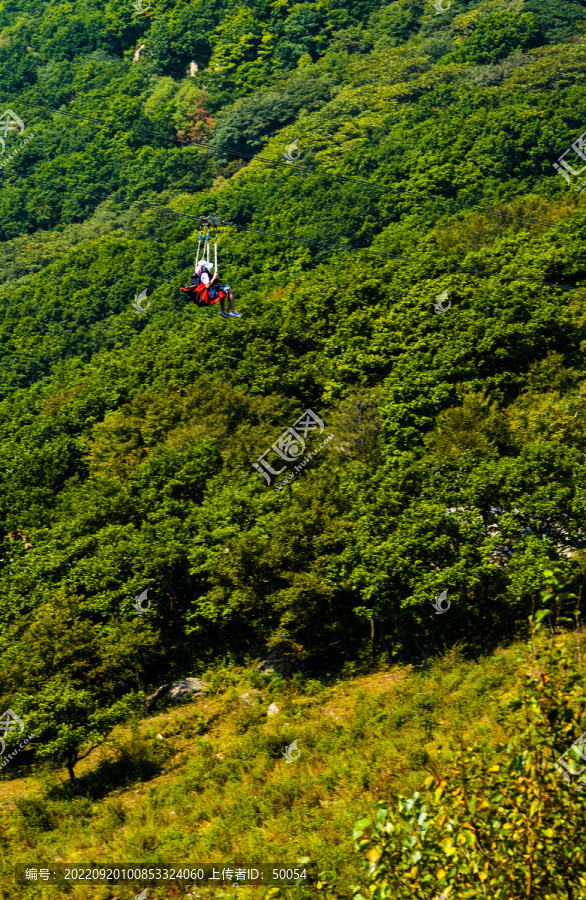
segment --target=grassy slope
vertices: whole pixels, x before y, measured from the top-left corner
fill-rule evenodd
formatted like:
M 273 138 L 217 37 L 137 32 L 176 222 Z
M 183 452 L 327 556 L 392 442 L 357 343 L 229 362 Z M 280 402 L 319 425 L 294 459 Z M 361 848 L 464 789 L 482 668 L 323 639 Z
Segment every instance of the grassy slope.
M 439 775 L 456 745 L 490 746 L 501 731 L 497 721 L 498 697 L 509 691 L 514 681 L 516 650 L 510 649 L 475 662 L 465 661 L 455 652 L 433 663 L 427 674 L 407 668 L 351 677 L 331 685 L 299 678 L 285 681 L 231 668 L 204 674 L 213 692 L 204 700 L 161 712 L 139 723 L 135 730 L 119 729 L 114 736 L 114 749 L 97 751 L 80 766 L 77 796 L 69 796 L 67 784 L 53 774 L 29 776 L 0 786 L 0 796 L 6 810 L 17 804 L 18 814 L 4 817 L 3 864 L 44 860 L 159 863 L 263 861 L 294 862 L 307 854 L 317 861 L 320 869 L 346 886 L 356 878 L 358 862 L 352 851 L 352 827 L 379 799 L 420 786 L 429 771 Z M 73 898 L 125 898 L 130 892 L 99 887 L 74 889 Z M 55 897 L 54 888 L 11 888 L 4 880 L 3 897 Z M 238 696 L 256 685 L 262 699 L 254 710 L 243 708 Z M 296 738 L 302 753 L 296 763 L 286 764 L 280 752 Z M 167 886 L 149 892 L 149 898 L 182 896 Z M 267 719 L 266 710 L 273 700 L 280 708 L 279 714 Z M 259 896 L 259 889 L 240 889 L 239 897 Z M 229 890 L 211 889 L 205 896 L 228 896 Z M 299 891 L 297 897 L 311 896 L 311 890 Z

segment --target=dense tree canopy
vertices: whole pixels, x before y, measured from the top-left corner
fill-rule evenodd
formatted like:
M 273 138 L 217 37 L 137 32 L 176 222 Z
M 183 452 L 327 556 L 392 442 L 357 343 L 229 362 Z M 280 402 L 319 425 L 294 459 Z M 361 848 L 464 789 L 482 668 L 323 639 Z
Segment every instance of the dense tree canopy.
M 18 152 L 19 127 L 8 131 L 0 197 L 0 525 L 1 529 L 0 612 L 6 633 L 0 690 L 7 705 L 20 689 L 32 716 L 53 696 L 67 722 L 89 698 L 84 720 L 69 743 L 56 733 L 47 746 L 74 759 L 82 733 L 101 741 L 130 697 L 219 657 L 254 658 L 277 644 L 306 666 L 328 670 L 360 655 L 370 640 L 395 660 L 426 660 L 431 650 L 465 640 L 473 651 L 517 634 L 552 562 L 568 579 L 581 577 L 585 545 L 584 306 L 586 256 L 579 237 L 586 221 L 580 196 L 552 166 L 584 131 L 584 4 L 456 1 L 443 15 L 421 0 L 300 2 L 159 0 L 143 13 L 121 4 L 7 1 L 0 11 L 0 91 L 4 106 L 21 119 L 30 142 Z M 188 281 L 198 242 L 198 216 L 212 213 L 220 218 L 220 275 L 231 284 L 244 319 L 228 321 L 194 306 L 177 289 Z M 306 434 L 311 459 L 287 487 L 275 492 L 253 465 L 309 408 L 326 423 L 324 435 Z M 51 624 L 71 651 L 52 661 L 24 652 Z M 137 618 L 132 599 L 148 587 L 153 604 L 147 615 Z M 434 617 L 431 601 L 447 589 L 451 619 Z M 102 676 L 89 682 L 79 664 L 81 648 Z M 150 309 L 137 316 L 131 301 L 146 288 Z M 442 293 L 450 300 L 448 312 L 436 313 L 433 304 Z M 283 158 L 289 146 L 298 147 L 299 161 Z

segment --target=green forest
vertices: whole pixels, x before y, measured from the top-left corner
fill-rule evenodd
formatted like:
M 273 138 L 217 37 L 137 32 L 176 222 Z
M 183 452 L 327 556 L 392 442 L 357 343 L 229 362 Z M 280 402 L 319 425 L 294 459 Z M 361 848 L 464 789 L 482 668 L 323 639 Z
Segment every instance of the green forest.
M 109 900 L 173 897 L 310 900 L 586 899 L 585 794 L 555 763 L 586 731 L 581 602 L 586 570 L 586 255 L 579 238 L 586 227 L 586 1 L 557 0 L 1 0 L 0 13 L 0 711 L 0 800 L 6 813 L 0 831 L 1 897 Z M 288 886 L 120 884 L 16 884 L 14 865 L 237 862 L 244 860 L 307 865 L 308 877 Z M 194 302 L 188 287 L 207 238 L 219 284 L 231 286 L 237 316 Z M 187 678 L 203 679 L 203 693 L 174 704 L 154 692 Z M 299 737 L 301 755 L 293 766 L 282 750 Z

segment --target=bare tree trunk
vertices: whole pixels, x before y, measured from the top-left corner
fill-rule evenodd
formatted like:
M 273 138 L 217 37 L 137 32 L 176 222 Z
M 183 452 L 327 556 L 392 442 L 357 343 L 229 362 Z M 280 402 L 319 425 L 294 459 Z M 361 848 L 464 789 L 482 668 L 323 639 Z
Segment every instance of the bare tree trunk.
M 74 755 L 67 758 L 66 762 L 66 766 L 69 776 L 71 784 L 75 784 L 76 778 L 74 771 L 74 767 L 77 761 L 77 754 Z

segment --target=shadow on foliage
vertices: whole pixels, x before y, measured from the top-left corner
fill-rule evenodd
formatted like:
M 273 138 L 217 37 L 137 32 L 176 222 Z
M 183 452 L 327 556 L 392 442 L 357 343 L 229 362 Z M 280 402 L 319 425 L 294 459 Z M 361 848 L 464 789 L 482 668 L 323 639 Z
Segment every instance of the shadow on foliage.
M 72 783 L 66 781 L 48 790 L 47 799 L 62 800 L 82 796 L 95 800 L 103 798 L 113 791 L 139 782 L 144 783 L 160 774 L 164 763 L 172 751 L 165 742 L 151 739 L 134 730 L 127 739 L 117 742 L 115 746 L 115 755 L 111 758 L 100 761 L 93 771 L 82 774 Z

